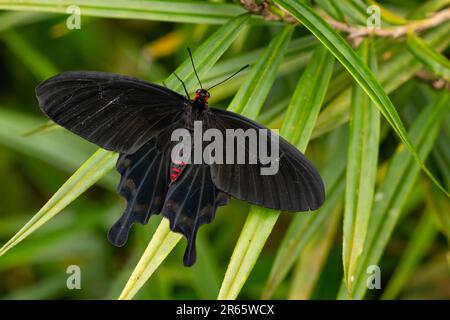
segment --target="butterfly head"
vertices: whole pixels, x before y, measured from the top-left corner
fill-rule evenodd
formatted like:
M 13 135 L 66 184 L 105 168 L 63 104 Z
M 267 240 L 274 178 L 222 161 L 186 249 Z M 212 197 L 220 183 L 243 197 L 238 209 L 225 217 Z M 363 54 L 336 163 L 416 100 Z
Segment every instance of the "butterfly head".
M 194 99 L 193 99 L 194 101 L 202 103 L 206 105 L 210 96 L 209 92 L 207 90 L 203 89 L 198 89 L 196 92 Z

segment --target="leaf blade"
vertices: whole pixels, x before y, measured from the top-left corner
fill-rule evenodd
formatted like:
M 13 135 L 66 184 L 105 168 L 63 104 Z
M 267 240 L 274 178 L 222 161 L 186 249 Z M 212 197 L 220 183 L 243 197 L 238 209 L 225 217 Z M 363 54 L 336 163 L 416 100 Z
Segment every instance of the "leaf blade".
M 0 256 L 3 255 L 47 222 L 62 210 L 75 199 L 101 178 L 114 167 L 117 156 L 115 153 L 103 150 L 98 150 L 75 172 L 39 211 L 36 215 L 23 226 L 0 250 Z
M 154 236 L 150 241 L 144 253 L 126 284 L 119 298 L 120 299 L 132 299 L 142 286 L 151 276 L 158 267 L 170 253 L 178 242 L 182 239 L 182 236 L 171 231 L 167 219 L 163 219 Z M 239 31 L 244 27 L 249 17 L 248 15 L 241 15 L 231 20 L 212 35 L 196 50 L 193 53 L 193 57 L 196 62 L 196 67 L 199 74 L 200 75 L 208 71 L 232 43 L 237 36 Z M 186 80 L 187 87 L 192 87 L 196 80 L 189 58 L 174 72 Z M 167 80 L 167 85 L 171 87 L 180 89 L 181 85 L 173 74 Z M 160 239 L 166 239 L 169 244 L 168 246 Z
M 314 123 L 322 104 L 331 74 L 334 60 L 332 56 L 325 48 L 320 46 L 316 50 L 307 68 L 299 81 L 292 100 L 288 109 L 288 115 L 281 129 L 281 135 L 304 151 L 311 134 Z M 238 242 L 232 256 L 219 294 L 218 299 L 235 299 L 256 262 L 256 260 L 273 228 L 280 213 L 279 211 L 264 209 L 254 206 L 252 206 L 244 227 L 241 232 Z M 324 76 L 320 78 L 315 77 L 319 73 Z M 295 126 L 301 130 L 291 130 Z
M 331 28 L 327 23 L 308 6 L 300 2 L 296 2 L 292 0 L 275 0 L 275 2 L 285 9 L 301 22 L 307 28 L 330 50 L 349 72 L 375 104 L 401 140 L 413 156 L 421 168 L 443 193 L 449 196 L 448 192 L 439 182 L 428 169 L 423 161 L 419 156 L 411 141 L 401 120 L 394 106 L 373 74 L 365 65 L 358 56 L 338 33 Z
M 343 257 L 344 275 L 350 298 L 352 294 L 352 281 L 359 257 L 364 248 L 368 225 L 372 209 L 373 197 L 375 189 L 375 181 L 377 169 L 380 129 L 380 117 L 377 109 L 358 85 L 354 85 L 353 90 L 349 128 L 349 139 L 346 175 L 346 189 L 343 231 Z M 375 50 L 371 40 L 367 40 L 362 43 L 361 55 L 366 63 L 376 73 L 377 66 Z

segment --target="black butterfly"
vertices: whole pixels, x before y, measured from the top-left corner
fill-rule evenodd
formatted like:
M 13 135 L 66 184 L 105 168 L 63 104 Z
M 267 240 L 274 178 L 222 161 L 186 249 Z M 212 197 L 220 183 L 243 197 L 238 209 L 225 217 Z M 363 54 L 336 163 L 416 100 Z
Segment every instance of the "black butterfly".
M 197 231 L 200 226 L 211 222 L 218 207 L 227 204 L 229 196 L 265 207 L 286 211 L 305 211 L 318 209 L 324 201 L 324 186 L 319 174 L 303 154 L 281 137 L 279 141 L 279 172 L 274 175 L 260 175 L 260 164 L 196 164 L 174 163 L 171 159 L 172 148 L 171 133 L 178 128 L 192 129 L 194 121 L 200 120 L 206 128 L 215 128 L 223 132 L 227 129 L 263 129 L 261 125 L 240 115 L 208 106 L 209 92 L 203 89 L 196 90 L 195 98 L 190 99 L 186 90 L 186 97 L 164 87 L 127 76 L 91 71 L 64 72 L 45 81 L 35 89 L 41 110 L 52 120 L 76 134 L 105 149 L 120 152 L 116 167 L 121 176 L 117 192 L 127 200 L 127 206 L 123 214 L 110 230 L 108 237 L 113 245 L 122 246 L 126 243 L 131 225 L 136 222 L 146 224 L 152 214 L 162 213 L 170 222 L 171 230 L 183 234 L 187 239 L 187 247 L 184 257 L 184 264 L 191 267 L 196 261 L 195 241 Z

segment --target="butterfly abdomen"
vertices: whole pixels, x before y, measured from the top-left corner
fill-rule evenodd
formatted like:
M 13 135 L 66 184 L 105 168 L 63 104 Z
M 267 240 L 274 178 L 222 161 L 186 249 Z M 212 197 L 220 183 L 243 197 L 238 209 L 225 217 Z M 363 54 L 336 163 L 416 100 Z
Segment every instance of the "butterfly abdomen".
M 174 182 L 179 176 L 182 172 L 186 164 L 185 163 L 181 161 L 175 160 L 176 161 L 172 162 L 170 173 L 170 178 L 171 182 Z

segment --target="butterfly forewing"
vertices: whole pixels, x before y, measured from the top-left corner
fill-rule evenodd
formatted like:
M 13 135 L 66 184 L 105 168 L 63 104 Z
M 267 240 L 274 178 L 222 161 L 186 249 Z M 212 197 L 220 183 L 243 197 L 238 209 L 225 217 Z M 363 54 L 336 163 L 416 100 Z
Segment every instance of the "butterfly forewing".
M 166 88 L 131 77 L 107 73 L 87 71 L 79 72 L 64 72 L 47 80 L 36 88 L 36 92 L 40 107 L 47 116 L 60 125 L 103 148 L 124 153 L 134 153 L 153 137 L 180 117 L 183 111 L 183 107 L 187 100 L 182 96 Z
M 324 202 L 324 187 L 321 177 L 307 158 L 298 150 L 279 136 L 279 160 L 278 171 L 274 174 L 265 175 L 261 174 L 261 169 L 264 165 L 259 162 L 255 164 L 237 164 L 235 159 L 234 164 L 211 164 L 211 173 L 214 184 L 220 189 L 238 199 L 269 208 L 287 211 L 304 211 L 317 209 Z M 225 129 L 254 129 L 261 134 L 260 129 L 268 129 L 242 116 L 223 110 L 211 108 L 212 113 L 210 122 L 226 136 Z M 235 153 L 239 147 L 250 153 L 248 144 L 235 147 Z M 223 152 L 225 161 L 229 148 L 224 147 Z M 266 141 L 270 141 L 271 132 L 267 131 L 268 137 Z

